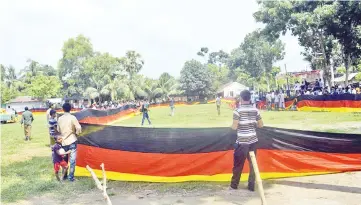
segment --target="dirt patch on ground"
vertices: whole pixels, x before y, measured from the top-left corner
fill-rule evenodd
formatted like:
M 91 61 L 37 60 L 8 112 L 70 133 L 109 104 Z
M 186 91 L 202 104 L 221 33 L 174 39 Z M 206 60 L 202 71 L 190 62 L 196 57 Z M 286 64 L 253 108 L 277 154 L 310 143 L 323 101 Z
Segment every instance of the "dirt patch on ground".
M 361 205 L 361 172 L 346 173 L 325 175 L 282 179 L 264 181 L 264 185 L 267 201 L 269 205 L 306 205 L 310 204 L 321 205 Z M 211 189 L 203 189 L 195 188 L 192 190 L 184 190 L 159 192 L 159 190 L 150 190 L 141 186 L 137 189 L 130 191 L 126 191 L 116 187 L 110 187 L 108 192 L 114 205 L 185 205 L 260 205 L 261 203 L 257 192 L 250 192 L 245 189 L 245 185 L 242 185 L 239 190 L 233 191 L 229 190 L 226 184 L 216 185 Z M 26 201 L 20 201 L 12 204 L 29 205 L 66 204 L 77 205 L 84 204 L 105 205 L 99 190 L 94 190 L 88 193 L 80 195 L 73 199 L 67 199 L 63 201 L 59 201 L 51 195 L 38 196 Z

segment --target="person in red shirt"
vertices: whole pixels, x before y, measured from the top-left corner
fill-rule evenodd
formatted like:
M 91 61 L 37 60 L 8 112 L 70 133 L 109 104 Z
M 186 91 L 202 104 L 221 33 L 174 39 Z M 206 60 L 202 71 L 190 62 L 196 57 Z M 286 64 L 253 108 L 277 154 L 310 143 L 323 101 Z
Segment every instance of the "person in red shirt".
M 62 143 L 62 136 L 58 134 L 54 137 L 54 138 L 56 142 L 52 147 L 52 156 L 54 167 L 54 169 L 55 175 L 58 181 L 62 181 L 64 178 L 64 177 L 67 172 L 68 168 L 68 164 L 66 160 L 65 159 L 66 155 L 70 153 L 71 151 L 65 152 L 61 145 Z M 59 176 L 59 172 L 61 167 L 62 169 L 62 174 L 60 178 Z

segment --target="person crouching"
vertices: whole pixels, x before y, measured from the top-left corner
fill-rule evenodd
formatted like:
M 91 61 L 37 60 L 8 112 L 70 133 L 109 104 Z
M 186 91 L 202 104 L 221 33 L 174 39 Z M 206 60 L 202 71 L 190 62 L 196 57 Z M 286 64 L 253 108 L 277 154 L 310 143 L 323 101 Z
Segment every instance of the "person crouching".
M 55 142 L 56 142 L 52 147 L 52 156 L 54 167 L 54 169 L 55 175 L 58 181 L 62 181 L 63 180 L 65 175 L 67 172 L 68 168 L 68 164 L 65 160 L 66 155 L 70 153 L 71 149 L 67 152 L 65 152 L 61 145 L 63 140 L 61 135 L 56 135 L 54 138 Z M 59 177 L 60 166 L 62 168 L 61 177 Z

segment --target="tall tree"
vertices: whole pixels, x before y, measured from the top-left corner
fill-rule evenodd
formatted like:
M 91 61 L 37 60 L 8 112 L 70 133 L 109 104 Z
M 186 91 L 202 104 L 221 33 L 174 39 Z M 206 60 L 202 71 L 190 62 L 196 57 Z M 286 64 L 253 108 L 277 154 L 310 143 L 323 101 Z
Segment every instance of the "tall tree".
M 51 76 L 37 75 L 32 81 L 32 83 L 27 86 L 26 91 L 28 95 L 39 98 L 44 99 L 52 97 L 56 97 L 59 96 L 59 93 L 62 86 L 60 81 L 57 76 Z
M 92 57 L 94 52 L 93 51 L 93 47 L 89 39 L 82 35 L 80 35 L 75 38 L 71 38 L 67 40 L 64 44 L 62 49 L 63 57 L 59 61 L 59 77 L 63 84 L 66 96 L 79 95 L 84 92 L 86 88 L 90 86 L 89 83 L 89 77 L 85 71 L 84 64 L 88 58 Z
M 229 82 L 230 80 L 228 76 L 229 76 L 229 71 L 228 67 L 225 66 L 219 67 L 217 65 L 213 64 L 208 64 L 207 67 L 211 75 L 212 81 L 212 88 L 211 90 L 215 92 L 216 91 L 223 85 Z
M 161 97 L 162 93 L 162 89 L 158 87 L 158 81 L 153 79 L 147 78 L 146 77 L 143 90 L 147 93 L 147 97 L 150 102 L 156 98 L 157 98 Z
M 179 86 L 180 86 L 178 81 L 172 76 L 169 73 L 165 72 L 166 73 L 162 73 L 158 81 L 158 86 L 161 90 L 163 97 L 169 98 L 168 97 L 171 95 L 175 95 L 180 94 Z
M 47 64 L 43 65 L 40 65 L 39 71 L 44 75 L 49 76 L 57 76 L 57 70 L 51 66 L 50 65 L 46 65 Z
M 207 67 L 200 62 L 195 60 L 191 60 L 186 62 L 185 63 L 182 70 L 181 71 L 181 75 L 180 79 L 181 87 L 185 92 L 188 95 L 195 95 L 204 96 L 208 94 L 211 87 L 211 75 Z
M 361 33 L 359 32 L 361 27 L 361 2 L 357 1 L 334 1 L 320 12 L 323 24 L 327 33 L 333 36 L 338 40 L 342 47 L 343 59 L 346 71 L 345 83 L 348 84 L 348 78 L 349 72 L 351 65 L 355 65 L 358 63 L 353 59 L 359 59 L 361 56 Z
M 219 66 L 219 67 L 223 66 L 227 63 L 229 56 L 230 55 L 222 50 L 217 51 L 219 52 L 211 52 L 209 55 L 208 63 L 211 64 L 215 64 Z
M 0 64 L 0 66 L 1 72 L 0 70 L 1 74 L 0 72 L 1 78 L 1 82 L 5 82 L 4 81 L 6 77 L 6 67 L 2 64 Z
M 330 56 L 332 49 L 328 46 L 332 46 L 331 40 L 325 31 L 325 28 L 321 21 L 323 13 L 332 2 L 330 1 L 259 1 L 260 6 L 260 10 L 254 14 L 254 16 L 258 22 L 262 22 L 266 24 L 266 26 L 263 31 L 270 38 L 279 38 L 280 34 L 284 35 L 289 29 L 293 35 L 298 36 L 300 45 L 305 46 L 309 57 L 314 56 L 321 52 L 323 68 L 327 80 L 332 84 L 331 78 L 333 70 L 331 70 L 330 61 Z
M 40 74 L 40 64 L 36 61 L 29 59 L 26 62 L 30 64 L 25 67 L 25 68 L 20 71 L 20 79 L 24 82 L 30 84 L 33 78 L 39 74 Z
M 200 51 L 198 52 L 197 53 L 198 57 L 199 56 L 205 57 L 208 53 L 209 49 L 206 47 L 201 47 Z
M 19 83 L 20 83 L 17 79 L 17 77 L 15 73 L 15 68 L 12 66 L 11 65 L 7 67 L 1 64 L 0 63 L 1 71 L 1 103 L 5 103 L 19 95 L 19 91 L 20 91 L 22 87 L 21 86 Z
M 242 75 L 237 79 L 242 81 L 246 80 L 248 86 L 255 87 L 255 84 L 249 85 L 251 78 L 253 83 L 257 82 L 256 81 L 260 82 L 261 77 L 267 78 L 266 79 L 268 90 L 270 90 L 270 82 L 272 77 L 269 75 L 272 71 L 273 66 L 275 62 L 283 59 L 284 55 L 284 44 L 279 40 L 270 40 L 265 37 L 259 30 L 254 31 L 254 32 L 247 34 L 244 40 L 240 46 L 240 48 L 236 49 L 231 53 L 230 62 L 231 69 L 233 72 L 238 69 L 238 75 Z
M 130 77 L 131 80 L 135 74 L 136 75 L 142 68 L 144 64 L 144 60 L 142 58 L 140 54 L 134 51 L 127 51 L 125 57 L 121 59 L 121 61 L 125 69 L 128 73 Z
M 127 93 L 129 96 L 130 89 L 129 91 L 129 86 L 127 85 L 128 79 L 127 80 L 125 76 L 117 76 L 116 78 L 111 80 L 108 84 L 103 87 L 102 92 L 103 94 L 108 95 L 112 98 L 110 99 L 114 101 L 121 99 L 122 98 L 128 98 Z

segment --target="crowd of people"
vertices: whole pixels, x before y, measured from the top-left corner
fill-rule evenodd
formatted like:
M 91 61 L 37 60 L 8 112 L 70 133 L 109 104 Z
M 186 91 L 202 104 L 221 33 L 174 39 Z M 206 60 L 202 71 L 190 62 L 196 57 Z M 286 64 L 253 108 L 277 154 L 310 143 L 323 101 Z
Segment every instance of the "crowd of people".
M 267 110 L 272 110 L 273 106 L 277 112 L 279 110 L 284 110 L 285 108 L 285 93 L 284 95 L 283 91 L 278 91 L 274 92 L 268 92 L 266 95 Z
M 305 95 L 328 95 L 349 94 L 361 94 L 360 85 L 354 84 L 350 84 L 347 86 L 337 85 L 329 87 L 324 84 L 322 80 L 323 79 L 315 79 L 317 80 L 313 83 L 313 86 L 308 82 L 306 80 L 302 80 L 301 84 L 297 81 L 294 86 L 294 91 L 296 96 Z
M 326 86 L 321 79 L 316 79 L 316 81 L 312 83 L 308 82 L 304 79 L 300 84 L 297 80 L 292 90 L 285 90 L 281 89 L 264 93 L 265 92 L 257 92 L 251 91 L 251 104 L 258 105 L 260 101 L 266 101 L 266 106 L 259 109 L 276 110 L 285 110 L 285 99 L 291 97 L 296 97 L 304 95 L 331 95 L 354 94 L 361 94 L 361 84 L 351 84 L 347 86 L 337 85 L 330 87 Z
M 83 106 L 82 109 L 91 108 L 89 109 L 103 110 L 114 109 L 122 107 L 128 105 L 137 106 L 135 107 L 140 107 L 143 102 L 144 104 L 144 99 L 143 101 L 139 100 L 136 100 L 132 101 L 120 101 L 116 102 L 110 101 L 106 101 L 102 103 L 98 102 L 87 106 Z

